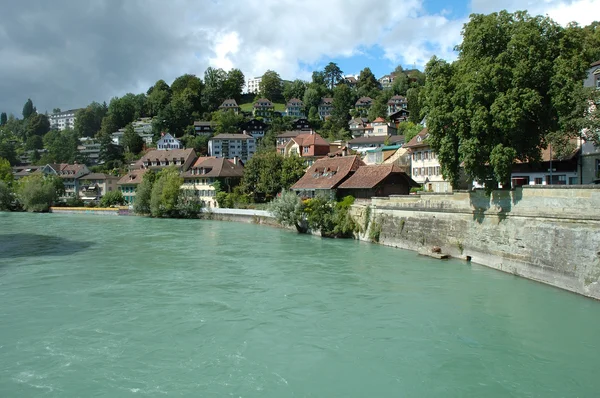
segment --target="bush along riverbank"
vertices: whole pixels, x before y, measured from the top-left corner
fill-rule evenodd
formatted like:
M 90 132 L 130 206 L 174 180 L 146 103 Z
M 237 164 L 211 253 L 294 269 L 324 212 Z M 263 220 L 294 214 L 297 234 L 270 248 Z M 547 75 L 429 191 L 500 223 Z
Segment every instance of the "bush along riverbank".
M 320 233 L 322 237 L 335 238 L 353 238 L 355 233 L 359 232 L 360 228 L 351 217 L 349 212 L 350 208 L 354 202 L 354 197 L 350 196 L 346 196 L 340 201 L 336 201 L 322 196 L 318 196 L 314 198 L 302 200 L 294 192 L 284 192 L 273 200 L 269 206 L 269 210 L 280 225 L 288 227 L 295 227 L 299 233 L 307 233 L 316 232 Z

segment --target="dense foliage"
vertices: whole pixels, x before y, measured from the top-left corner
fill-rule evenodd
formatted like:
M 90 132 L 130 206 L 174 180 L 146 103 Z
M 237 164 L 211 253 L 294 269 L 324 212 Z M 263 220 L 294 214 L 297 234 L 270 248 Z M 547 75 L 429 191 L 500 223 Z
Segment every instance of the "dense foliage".
M 26 211 L 33 212 L 46 212 L 54 203 L 64 191 L 64 186 L 62 181 L 59 177 L 53 176 L 45 176 L 41 174 L 34 174 L 18 181 L 16 192 L 18 200 Z
M 99 207 L 110 207 L 124 205 L 126 204 L 126 202 L 121 191 L 119 190 L 112 191 L 106 192 L 100 200 Z

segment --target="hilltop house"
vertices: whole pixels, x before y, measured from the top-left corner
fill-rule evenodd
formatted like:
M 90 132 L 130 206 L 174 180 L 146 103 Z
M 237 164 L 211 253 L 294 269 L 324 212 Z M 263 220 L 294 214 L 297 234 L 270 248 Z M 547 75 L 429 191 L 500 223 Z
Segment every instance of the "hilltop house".
M 408 176 L 403 169 L 397 165 L 393 164 L 369 165 L 361 166 L 345 181 L 338 186 L 338 193 L 340 197 L 351 195 L 358 199 L 369 199 L 373 197 L 386 197 L 392 195 L 409 195 L 411 187 L 419 187 L 420 185 Z
M 183 145 L 180 140 L 179 140 L 174 137 L 169 133 L 163 133 L 161 137 L 157 142 L 157 150 L 184 149 Z
M 304 116 L 303 107 L 303 103 L 300 99 L 292 98 L 287 102 L 286 107 L 285 114 L 290 117 L 292 117 L 299 118 Z
M 244 134 L 250 135 L 256 139 L 263 138 L 269 126 L 261 120 L 256 119 L 252 119 L 247 122 L 242 124 L 241 128 Z
M 360 97 L 355 104 L 356 110 L 360 112 L 360 113 L 364 113 L 366 114 L 370 108 L 373 102 L 373 99 L 369 97 Z
M 388 106 L 388 112 L 387 110 L 388 116 L 389 116 L 403 109 L 406 110 L 407 108 L 407 101 L 406 97 L 399 95 L 394 95 L 389 99 L 387 104 Z
M 73 130 L 76 117 L 76 113 L 81 109 L 73 109 L 52 114 L 48 116 L 50 127 L 51 129 L 64 130 L 68 128 Z
M 398 127 L 399 123 L 407 121 L 409 117 L 410 113 L 407 109 L 401 109 L 389 115 L 389 118 L 392 123 L 397 127 Z
M 181 188 L 193 191 L 195 196 L 204 202 L 204 205 L 208 207 L 218 207 L 216 199 L 216 190 L 214 184 L 218 181 L 222 190 L 229 192 L 238 185 L 243 175 L 244 169 L 236 157 L 233 161 L 224 158 L 206 157 L 200 157 L 189 170 L 182 174 L 184 182 Z
M 196 135 L 199 136 L 212 136 L 214 133 L 214 123 L 210 121 L 195 121 L 194 124 L 194 130 Z
M 393 82 L 395 78 L 395 74 L 393 73 L 390 74 L 382 76 L 378 81 L 379 83 L 383 89 L 390 88 L 392 87 Z
M 260 98 L 255 101 L 253 108 L 253 117 L 261 117 L 267 122 L 269 122 L 273 115 L 274 109 L 273 103 L 269 100 L 265 98 Z
M 310 198 L 321 195 L 334 199 L 337 195 L 337 188 L 352 175 L 359 167 L 364 165 L 359 156 L 354 155 L 342 157 L 327 157 L 317 160 L 306 172 L 299 181 L 290 188 L 303 198 Z
M 240 113 L 240 108 L 235 100 L 236 99 L 227 99 L 219 106 L 219 110 L 224 111 L 229 111 L 229 110 L 233 111 L 236 115 Z
M 243 134 L 220 134 L 210 139 L 208 145 L 209 156 L 230 159 L 239 158 L 245 163 L 251 158 L 256 151 L 256 139 L 249 135 L 241 133 Z
M 349 121 L 349 127 L 352 137 L 357 137 L 368 136 L 372 135 L 373 128 L 366 117 L 355 117 Z
M 319 118 L 320 117 L 322 121 L 331 116 L 331 113 L 333 109 L 333 98 L 327 97 L 323 97 L 318 107 Z
M 297 118 L 299 119 L 295 119 L 292 123 L 292 129 L 295 130 L 311 130 L 311 127 L 309 122 L 308 119 L 304 118 Z
M 374 136 L 379 136 L 396 135 L 398 130 L 394 127 L 396 126 L 391 126 L 385 119 L 379 117 L 374 120 L 371 123 L 372 130 L 371 134 Z

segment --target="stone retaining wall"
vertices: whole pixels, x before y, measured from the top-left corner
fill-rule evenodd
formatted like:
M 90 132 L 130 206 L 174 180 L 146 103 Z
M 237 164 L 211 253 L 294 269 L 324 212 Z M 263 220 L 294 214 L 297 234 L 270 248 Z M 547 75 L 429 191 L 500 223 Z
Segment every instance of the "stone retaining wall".
M 434 246 L 440 246 L 443 252 L 484 265 L 595 298 L 600 300 L 600 187 L 582 187 L 573 188 L 553 187 L 535 188 L 531 187 L 519 188 L 513 191 L 497 191 L 488 197 L 482 192 L 457 192 L 453 194 L 425 194 L 372 199 L 370 205 L 357 204 L 352 207 L 352 214 L 364 230 L 358 238 L 367 240 L 378 237 L 379 243 L 416 251 L 429 250 Z

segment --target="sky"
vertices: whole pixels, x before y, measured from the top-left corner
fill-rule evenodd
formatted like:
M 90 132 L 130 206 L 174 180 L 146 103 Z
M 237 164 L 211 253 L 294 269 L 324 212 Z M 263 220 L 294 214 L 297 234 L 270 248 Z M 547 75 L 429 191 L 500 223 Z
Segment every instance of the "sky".
M 378 78 L 398 66 L 422 68 L 433 55 L 449 60 L 457 58 L 453 49 L 461 40 L 461 29 L 471 13 L 488 13 L 505 9 L 512 11 L 526 9 L 533 15 L 548 15 L 563 26 L 573 20 L 584 26 L 600 18 L 600 0 L 406 0 L 402 2 L 395 0 L 109 0 L 30 0 L 26 3 L 9 0 L 0 0 L 0 110 L 21 117 L 21 110 L 27 98 L 31 98 L 39 112 L 51 112 L 53 108 L 70 109 L 84 107 L 93 101 L 102 102 L 129 92 L 143 93 L 160 78 L 170 84 L 177 76 L 188 73 L 202 77 L 207 67 L 240 68 L 247 77 L 261 76 L 268 69 L 277 71 L 284 79 L 309 79 L 313 70 L 321 70 L 329 62 L 336 62 L 345 74 L 357 74 L 367 65 Z

